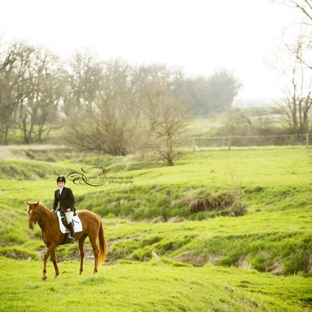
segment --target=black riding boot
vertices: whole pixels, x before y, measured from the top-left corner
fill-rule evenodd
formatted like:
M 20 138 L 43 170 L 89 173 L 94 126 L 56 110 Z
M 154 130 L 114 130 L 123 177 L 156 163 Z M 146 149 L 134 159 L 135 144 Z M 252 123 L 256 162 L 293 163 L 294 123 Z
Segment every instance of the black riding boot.
M 73 243 L 75 240 L 75 234 L 72 222 L 71 221 L 68 225 L 69 231 L 70 229 L 70 233 L 68 237 Z

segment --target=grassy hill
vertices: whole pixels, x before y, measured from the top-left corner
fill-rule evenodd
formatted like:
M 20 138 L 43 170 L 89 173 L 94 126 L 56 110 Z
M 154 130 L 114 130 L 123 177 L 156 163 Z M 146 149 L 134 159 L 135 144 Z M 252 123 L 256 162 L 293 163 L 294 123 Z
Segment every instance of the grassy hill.
M 312 211 L 311 182 L 312 171 L 310 150 L 302 147 L 255 148 L 226 151 L 214 150 L 194 152 L 186 151 L 173 168 L 153 163 L 147 157 L 144 162 L 134 155 L 123 157 L 76 155 L 57 156 L 60 150 L 31 151 L 31 160 L 27 155 L 0 159 L 0 210 L 3 217 L 0 221 L 0 253 L 4 267 L 17 269 L 24 273 L 15 259 L 28 259 L 26 267 L 40 278 L 40 255 L 44 249 L 38 226 L 33 233 L 27 228 L 26 202 L 39 200 L 51 207 L 56 176 L 73 172 L 81 173 L 82 168 L 103 167 L 107 170 L 101 186 L 92 186 L 84 183 L 78 184 L 68 181 L 67 185 L 73 189 L 77 200 L 77 209 L 91 209 L 102 216 L 110 248 L 106 265 L 101 269 L 103 277 L 77 281 L 81 290 L 86 286 L 95 285 L 96 292 L 101 292 L 102 287 L 109 290 L 110 284 L 118 292 L 118 277 L 129 287 L 136 281 L 149 289 L 149 294 L 145 294 L 141 288 L 137 291 L 145 297 L 136 310 L 137 294 L 129 302 L 127 311 L 201 311 L 200 306 L 195 304 L 193 310 L 189 304 L 191 291 L 186 289 L 188 279 L 193 280 L 198 298 L 203 304 L 203 311 L 303 311 L 312 307 L 311 287 L 312 249 L 311 231 Z M 70 260 L 78 260 L 76 245 L 58 247 L 57 253 L 60 261 L 65 261 L 67 270 L 78 269 L 78 264 L 66 263 Z M 160 283 L 173 290 L 181 287 L 181 293 L 167 291 L 171 298 L 180 298 L 181 304 L 176 303 L 174 299 L 167 299 L 168 306 L 161 304 L 156 308 L 160 298 L 151 288 L 160 289 Z M 150 254 L 153 250 L 163 262 L 157 263 Z M 146 273 L 135 279 L 132 273 L 138 270 Z M 207 288 L 219 298 L 216 302 L 207 292 Z M 40 284 L 37 289 L 53 288 L 52 283 L 45 287 Z M 108 300 L 116 299 L 116 295 L 110 294 Z M 206 276 L 211 276 L 212 289 Z M 99 181 L 99 177 L 91 176 L 91 180 Z M 47 269 L 52 277 L 52 265 Z M 117 273 L 105 277 L 111 271 Z M 159 278 L 167 274 L 171 278 Z M 77 291 L 76 296 L 82 295 Z

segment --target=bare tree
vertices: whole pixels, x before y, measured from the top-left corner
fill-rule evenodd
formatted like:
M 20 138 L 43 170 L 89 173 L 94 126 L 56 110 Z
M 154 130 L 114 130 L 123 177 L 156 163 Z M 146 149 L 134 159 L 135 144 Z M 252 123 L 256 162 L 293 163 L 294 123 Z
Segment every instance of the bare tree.
M 84 150 L 97 151 L 114 155 L 125 155 L 132 152 L 139 152 L 146 148 L 156 151 L 160 159 L 165 160 L 168 164 L 173 165 L 173 161 L 177 154 L 176 149 L 180 140 L 186 120 L 186 99 L 176 96 L 179 76 L 178 72 L 173 72 L 164 66 L 132 67 L 127 63 L 120 60 L 114 60 L 100 64 L 102 73 L 98 77 L 98 87 L 95 91 L 95 97 L 86 106 L 79 101 L 79 109 L 71 111 L 71 115 L 67 120 L 65 139 L 71 145 Z M 82 75 L 80 80 L 85 80 Z
M 271 0 L 273 4 L 274 3 L 277 3 L 288 6 L 293 9 L 299 11 L 297 12 L 302 13 L 303 17 L 308 18 L 306 19 L 312 22 L 312 1 L 310 0 Z
M 9 47 L 11 48 L 7 50 L 1 51 L 1 56 L 4 58 L 1 58 L 0 71 L 0 112 L 1 110 L 0 119 L 0 142 L 7 144 L 9 143 L 8 138 L 9 131 L 15 124 L 15 116 L 17 108 L 17 97 L 16 90 L 17 80 L 16 73 L 14 70 L 14 66 L 17 59 L 15 54 L 14 47 Z
M 304 133 L 309 131 L 309 124 L 308 117 L 312 104 L 312 71 L 301 61 L 306 53 L 308 52 L 304 43 L 306 38 L 304 34 L 299 34 L 294 42 L 288 43 L 286 38 L 282 38 L 281 42 L 278 46 L 278 53 L 271 62 L 271 66 L 278 72 L 280 79 L 280 89 L 285 97 L 278 103 L 282 111 L 282 117 L 293 133 Z
M 85 105 L 79 103 L 80 107 L 78 111 L 72 113 L 68 120 L 67 132 L 65 137 L 67 142 L 71 145 L 83 150 L 96 151 L 113 155 L 126 155 L 131 149 L 131 144 L 136 126 L 136 122 L 133 119 L 134 114 L 131 106 L 132 100 L 131 84 L 129 83 L 131 70 L 128 64 L 119 60 L 101 63 L 101 76 L 98 76 L 98 87 L 95 91 L 93 100 Z
M 280 126 L 280 120 L 274 116 L 277 112 L 276 108 L 268 107 L 254 107 L 251 109 L 237 108 L 227 112 L 225 121 L 222 127 L 218 128 L 217 135 L 228 136 L 234 136 L 237 138 L 232 138 L 232 143 L 240 145 L 249 144 L 257 144 L 266 145 L 269 141 L 268 137 L 264 138 L 260 138 L 263 136 L 275 134 L 281 134 L 283 131 Z M 244 135 L 246 138 L 241 139 L 238 137 L 243 137 Z
M 173 94 L 162 84 L 161 79 L 157 81 L 150 82 L 146 85 L 147 91 L 147 97 L 150 125 L 148 133 L 149 133 L 147 145 L 149 148 L 157 153 L 157 158 L 170 166 L 174 166 L 174 161 L 179 154 L 179 148 L 183 143 L 184 136 L 186 129 L 187 122 L 190 116 L 191 100 L 187 97 L 178 97 Z
M 28 45 L 22 42 L 15 42 L 8 47 L 3 53 L 4 56 L 0 66 L 0 105 L 1 113 L 0 122 L 4 143 L 8 144 L 8 132 L 12 125 L 20 128 L 23 134 L 23 142 L 27 144 L 34 141 L 39 142 L 43 142 L 50 132 L 57 120 L 57 108 L 60 97 L 57 65 L 57 59 L 55 55 L 41 48 Z
M 182 146 L 184 132 L 185 134 L 187 120 L 190 118 L 191 102 L 184 89 L 185 85 L 185 79 L 183 74 L 179 68 L 171 68 L 164 64 L 154 64 L 149 66 L 140 66 L 135 69 L 134 73 L 132 90 L 134 95 L 134 107 L 138 112 L 138 118 L 135 119 L 139 129 L 142 131 L 136 135 L 137 140 L 134 145 L 137 151 L 142 155 L 148 151 L 155 151 L 156 159 L 163 161 L 168 165 L 172 166 L 179 153 L 178 147 Z
M 79 113 L 81 109 L 83 110 L 88 110 L 92 111 L 92 104 L 96 97 L 100 87 L 100 82 L 102 77 L 103 65 L 94 52 L 90 49 L 85 49 L 80 51 L 76 51 L 69 63 L 63 72 L 64 86 L 64 100 L 63 111 L 64 115 L 69 116 L 74 112 Z
M 60 124 L 58 116 L 58 109 L 61 98 L 61 83 L 58 72 L 59 72 L 58 59 L 56 56 L 48 51 L 41 49 L 37 49 L 35 54 L 33 84 L 34 85 L 33 92 L 29 97 L 29 105 L 31 109 L 30 118 L 30 125 L 35 125 L 34 134 L 37 142 L 44 142 L 52 129 L 60 127 Z
M 18 70 L 17 74 L 19 79 L 18 84 L 18 115 L 19 125 L 23 133 L 24 139 L 24 143 L 28 144 L 34 142 L 43 142 L 56 123 L 58 106 L 60 99 L 60 95 L 58 90 L 57 65 L 57 58 L 53 54 L 46 50 L 22 44 L 18 52 L 19 59 Z
M 174 161 L 179 154 L 179 147 L 183 146 L 187 123 L 187 117 L 189 117 L 189 110 L 187 109 L 189 106 L 190 100 L 186 98 L 179 98 L 168 95 L 165 95 L 158 99 L 161 109 L 156 116 L 153 111 L 151 118 L 150 140 L 149 145 L 151 149 L 156 151 L 158 155 L 158 159 L 164 161 L 167 165 L 172 166 L 174 165 Z
M 303 25 L 306 29 L 305 34 L 305 40 L 300 43 L 304 46 L 305 53 L 297 56 L 300 61 L 306 66 L 312 70 L 311 54 L 312 48 L 312 0 L 271 0 L 271 2 L 283 5 L 291 8 L 294 12 L 298 12 L 298 16 L 301 16 L 301 21 L 292 26 L 292 28 L 299 26 L 301 29 Z

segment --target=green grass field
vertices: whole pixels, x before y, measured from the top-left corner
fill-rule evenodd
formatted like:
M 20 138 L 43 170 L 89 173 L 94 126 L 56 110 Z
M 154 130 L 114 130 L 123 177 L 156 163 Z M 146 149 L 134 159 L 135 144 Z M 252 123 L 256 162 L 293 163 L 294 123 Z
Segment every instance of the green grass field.
M 100 311 L 104 310 L 115 311 L 310 311 L 312 307 L 312 232 L 311 228 L 312 214 L 312 167 L 310 150 L 304 147 L 254 148 L 223 150 L 186 151 L 173 168 L 153 163 L 147 157 L 143 163 L 137 156 L 115 157 L 57 156 L 57 150 L 27 151 L 26 156 L 32 154 L 31 159 L 0 158 L 0 209 L 2 217 L 0 221 L 0 260 L 1 264 L 0 311 L 42 311 L 48 306 L 50 311 Z M 102 216 L 109 245 L 108 261 L 100 268 L 98 276 L 92 276 L 92 262 L 87 261 L 83 276 L 78 276 L 79 265 L 76 245 L 65 245 L 58 247 L 57 254 L 60 264 L 60 275 L 55 281 L 52 262 L 48 264 L 48 281 L 41 281 L 42 266 L 41 255 L 45 247 L 40 238 L 40 229 L 37 225 L 34 231 L 28 230 L 26 201 L 41 201 L 48 207 L 52 206 L 53 192 L 56 187 L 56 175 L 77 171 L 86 166 L 106 167 L 107 173 L 105 183 L 98 187 L 82 184 L 66 183 L 74 191 L 77 201 L 77 209 L 90 209 Z M 233 213 L 237 207 L 243 209 L 243 215 L 237 216 Z M 153 250 L 162 261 L 158 263 L 152 255 Z M 116 183 L 118 178 L 133 183 Z
M 74 261 L 67 261 L 60 264 L 61 275 L 56 279 L 41 281 L 37 274 L 40 269 L 40 262 L 31 260 L 25 261 L 10 260 L 1 258 L 0 262 L 1 266 L 1 278 L 0 311 L 27 311 L 31 312 L 46 311 L 145 311 L 247 311 L 309 311 L 309 305 L 311 301 L 311 283 L 299 276 L 290 276 L 280 277 L 269 274 L 259 273 L 253 270 L 247 270 L 224 268 L 209 265 L 199 268 L 187 266 L 176 266 L 169 262 L 159 263 L 151 261 L 145 263 L 129 262 L 122 261 L 114 265 L 107 265 L 100 268 L 100 272 L 95 277 L 92 273 L 92 264 L 86 263 L 85 274 L 78 276 L 78 263 Z

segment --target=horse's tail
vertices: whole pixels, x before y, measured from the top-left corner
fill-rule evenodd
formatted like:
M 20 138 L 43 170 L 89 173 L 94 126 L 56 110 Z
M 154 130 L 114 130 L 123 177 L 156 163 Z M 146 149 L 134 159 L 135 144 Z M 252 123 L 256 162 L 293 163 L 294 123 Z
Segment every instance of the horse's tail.
M 99 242 L 99 249 L 98 264 L 103 264 L 101 263 L 105 262 L 107 250 L 107 245 L 104 228 L 103 225 L 101 218 L 99 216 L 100 221 L 100 225 L 98 234 Z

